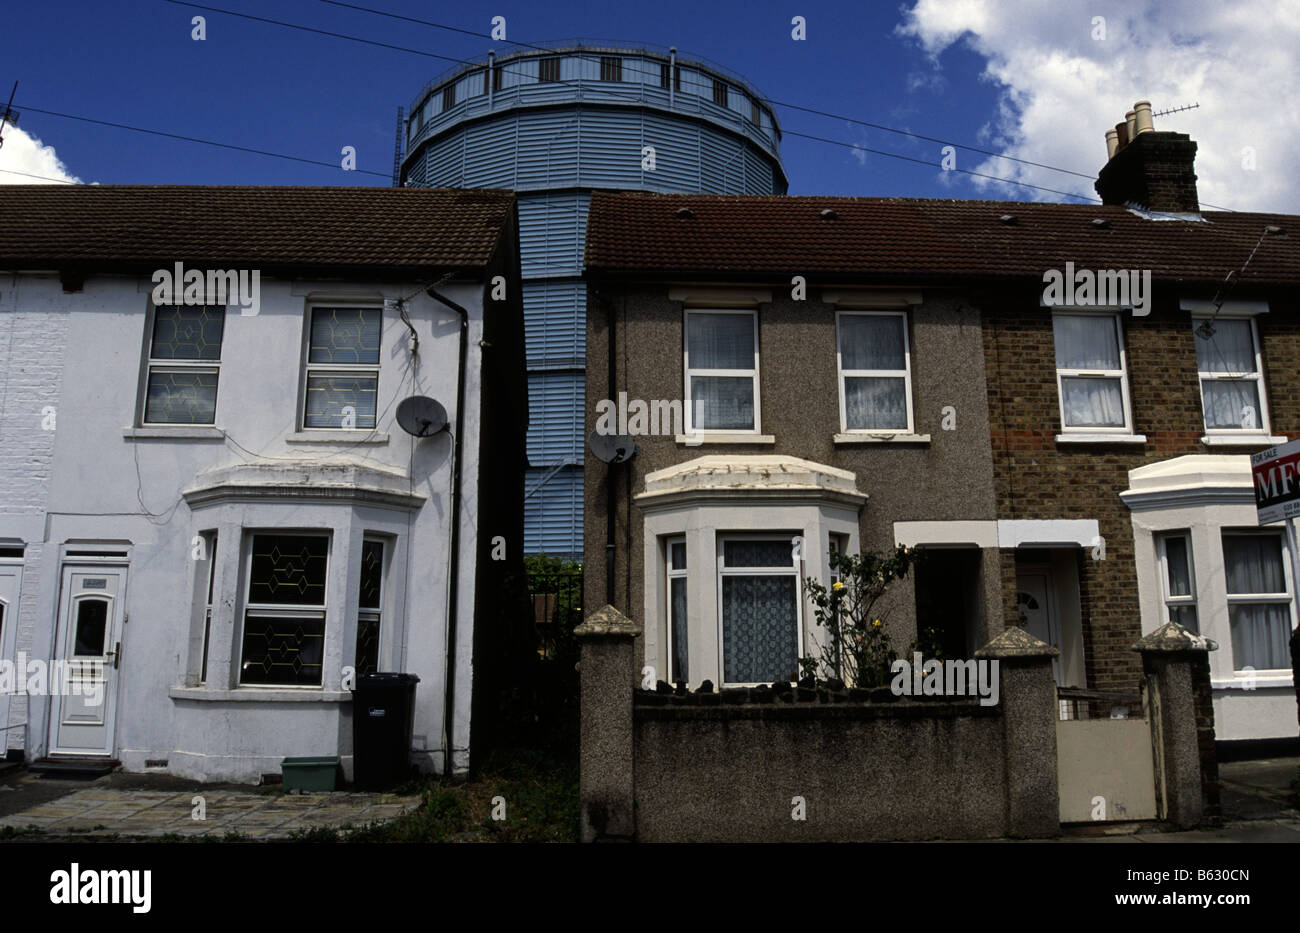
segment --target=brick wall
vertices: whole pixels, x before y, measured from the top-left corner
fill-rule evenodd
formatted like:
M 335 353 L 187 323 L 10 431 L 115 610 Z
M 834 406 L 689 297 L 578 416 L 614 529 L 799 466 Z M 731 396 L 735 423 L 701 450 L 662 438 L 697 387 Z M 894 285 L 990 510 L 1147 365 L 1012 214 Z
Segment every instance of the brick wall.
M 1037 306 L 1037 293 L 984 304 L 984 339 L 998 519 L 1096 519 L 1105 542 L 1105 560 L 1093 560 L 1086 550 L 1081 571 L 1081 610 L 1088 687 L 1103 690 L 1135 692 L 1141 669 L 1137 654 L 1130 650 L 1141 634 L 1130 512 L 1117 495 L 1128 487 L 1128 470 L 1185 454 L 1248 453 L 1260 447 L 1207 448 L 1199 439 L 1204 434 L 1191 315 L 1179 310 L 1171 288 L 1158 289 L 1149 317 L 1122 317 L 1135 432 L 1147 436 L 1145 445 L 1056 444 L 1060 422 L 1051 313 Z M 1272 434 L 1300 435 L 1300 323 L 1294 296 L 1273 299 L 1270 312 L 1258 319 Z M 1003 578 L 1014 588 L 1014 573 L 1004 564 Z M 1003 600 L 1009 610 L 1015 607 L 1014 591 Z

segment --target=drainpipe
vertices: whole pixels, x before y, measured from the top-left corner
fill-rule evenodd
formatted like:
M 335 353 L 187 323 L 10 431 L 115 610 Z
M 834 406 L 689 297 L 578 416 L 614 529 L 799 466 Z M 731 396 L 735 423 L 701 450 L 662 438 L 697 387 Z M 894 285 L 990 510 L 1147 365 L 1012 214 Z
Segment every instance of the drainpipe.
M 444 775 L 451 776 L 453 767 L 454 709 L 456 677 L 455 637 L 457 625 L 458 597 L 462 443 L 464 423 L 466 367 L 467 363 L 469 314 L 465 308 L 435 291 L 431 285 L 426 291 L 429 297 L 456 312 L 460 319 L 457 392 L 451 492 L 450 531 L 448 569 L 449 579 L 446 659 L 447 671 L 444 705 Z
M 494 95 L 496 78 L 494 62 L 495 60 L 495 50 L 490 50 L 488 54 L 487 77 L 486 81 L 488 90 L 489 106 L 489 113 L 493 110 Z
M 606 605 L 614 605 L 615 586 L 614 581 L 616 559 L 615 526 L 616 493 L 614 486 L 614 464 L 606 464 L 607 509 L 606 546 Z M 617 399 L 616 388 L 617 363 L 616 356 L 616 316 L 613 302 L 606 299 L 608 330 L 608 386 L 611 398 Z

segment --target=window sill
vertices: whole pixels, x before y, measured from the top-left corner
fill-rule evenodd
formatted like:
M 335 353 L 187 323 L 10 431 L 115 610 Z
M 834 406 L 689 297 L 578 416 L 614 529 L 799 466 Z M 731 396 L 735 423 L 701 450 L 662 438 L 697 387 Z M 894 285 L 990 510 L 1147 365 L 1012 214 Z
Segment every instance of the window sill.
M 1279 445 L 1286 443 L 1288 439 L 1284 436 L 1273 436 L 1261 434 L 1248 435 L 1243 434 L 1239 435 L 1205 435 L 1200 438 L 1201 443 L 1207 446 L 1250 446 L 1254 447 Z
M 351 691 L 329 691 L 318 688 L 243 687 L 231 689 L 177 686 L 171 686 L 168 692 L 171 699 L 217 702 L 274 702 L 297 703 L 329 703 L 350 702 L 353 697 Z
M 745 433 L 720 433 L 716 434 L 675 435 L 676 444 L 692 447 L 714 444 L 735 444 L 774 445 L 776 440 L 774 435 L 749 434 Z
M 191 425 L 169 426 L 128 427 L 123 429 L 123 437 L 128 440 L 161 438 L 187 440 L 191 439 L 212 440 L 220 440 L 225 438 L 225 432 L 221 429 L 213 426 Z
M 1236 690 L 1244 692 L 1255 692 L 1261 689 L 1284 688 L 1293 688 L 1292 674 L 1288 671 L 1280 671 L 1274 674 L 1256 674 L 1253 683 L 1253 688 L 1247 688 L 1248 679 L 1243 675 L 1232 679 L 1213 679 L 1211 684 L 1213 690 Z
M 932 437 L 928 434 L 892 433 L 888 434 L 854 433 L 838 433 L 833 436 L 833 442 L 838 445 L 847 444 L 929 444 Z
M 1125 444 L 1142 445 L 1147 442 L 1147 436 L 1140 434 L 1057 434 L 1054 441 L 1058 444 Z
M 377 433 L 371 429 L 309 430 L 289 434 L 285 438 L 285 442 L 291 444 L 328 444 L 357 445 L 385 445 L 389 443 L 389 435 L 385 433 Z

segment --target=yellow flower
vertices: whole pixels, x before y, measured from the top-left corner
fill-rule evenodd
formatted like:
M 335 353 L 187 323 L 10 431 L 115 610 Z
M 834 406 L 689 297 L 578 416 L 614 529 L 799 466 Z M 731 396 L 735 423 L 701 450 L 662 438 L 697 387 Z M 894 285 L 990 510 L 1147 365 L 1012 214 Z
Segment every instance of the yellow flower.
M 835 591 L 839 591 L 845 588 L 843 583 L 837 580 L 833 585 L 832 589 Z
M 875 619 L 872 623 L 873 628 L 880 628 L 882 625 L 882 621 L 879 619 Z

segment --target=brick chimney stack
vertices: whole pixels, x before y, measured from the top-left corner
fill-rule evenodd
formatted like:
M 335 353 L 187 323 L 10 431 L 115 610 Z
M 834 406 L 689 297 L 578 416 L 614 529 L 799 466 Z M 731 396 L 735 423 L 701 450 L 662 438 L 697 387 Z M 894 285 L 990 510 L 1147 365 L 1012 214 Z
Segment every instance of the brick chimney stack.
M 1194 162 L 1197 144 L 1184 134 L 1154 131 L 1149 101 L 1138 101 L 1126 116 L 1126 121 L 1106 133 L 1109 160 L 1099 173 L 1095 188 L 1105 205 L 1136 204 L 1152 211 L 1175 213 L 1200 213 Z

